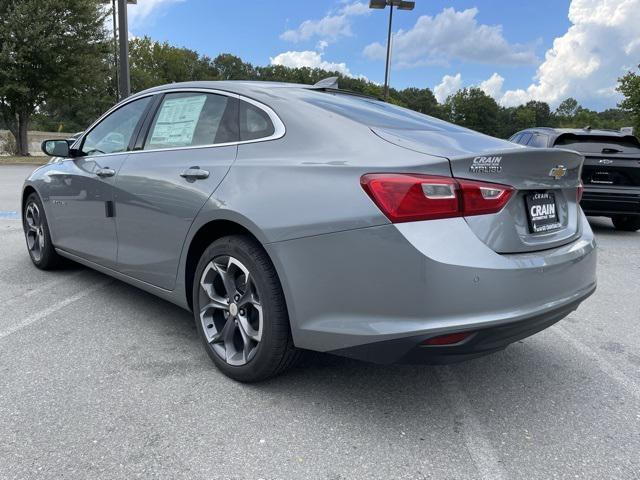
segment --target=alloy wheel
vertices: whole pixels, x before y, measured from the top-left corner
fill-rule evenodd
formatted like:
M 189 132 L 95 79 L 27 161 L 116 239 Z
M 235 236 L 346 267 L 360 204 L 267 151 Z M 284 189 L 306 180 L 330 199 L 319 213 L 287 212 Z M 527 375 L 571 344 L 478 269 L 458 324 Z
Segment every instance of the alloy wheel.
M 45 238 L 43 230 L 41 213 L 38 206 L 35 202 L 30 202 L 27 206 L 25 211 L 26 231 L 26 239 L 28 248 L 35 261 L 39 261 L 42 257 L 43 252 L 45 245 Z
M 215 353 L 229 365 L 238 366 L 244 365 L 254 358 L 262 338 L 263 326 L 263 312 L 258 291 L 253 278 L 246 266 L 236 258 L 225 255 L 214 258 L 205 268 L 200 280 L 199 302 L 200 308 L 199 314 L 206 339 Z

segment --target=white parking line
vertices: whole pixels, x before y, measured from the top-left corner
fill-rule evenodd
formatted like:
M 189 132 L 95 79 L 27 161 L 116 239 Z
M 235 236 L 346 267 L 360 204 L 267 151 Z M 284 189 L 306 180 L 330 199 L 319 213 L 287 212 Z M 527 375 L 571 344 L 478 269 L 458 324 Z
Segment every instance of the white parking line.
M 0 340 L 1 340 L 18 331 L 40 320 L 42 320 L 53 313 L 87 296 L 96 290 L 105 286 L 111 282 L 111 280 L 106 280 L 95 284 L 92 286 L 74 295 L 54 304 L 47 308 L 36 313 L 13 325 L 4 331 L 0 331 Z
M 448 366 L 436 368 L 436 373 L 444 391 L 446 397 L 456 417 L 461 419 L 462 431 L 467 449 L 479 473 L 479 478 L 486 480 L 500 480 L 510 478 L 498 460 L 497 454 L 484 432 L 484 428 L 474 411 L 464 390 L 460 384 L 453 369 Z
M 576 338 L 564 327 L 560 325 L 555 326 L 556 331 L 562 339 L 569 343 L 577 350 L 581 353 L 591 358 L 597 365 L 601 371 L 602 371 L 618 383 L 639 400 L 640 398 L 640 387 L 637 382 L 632 379 L 625 374 L 618 368 L 603 357 L 599 353 Z

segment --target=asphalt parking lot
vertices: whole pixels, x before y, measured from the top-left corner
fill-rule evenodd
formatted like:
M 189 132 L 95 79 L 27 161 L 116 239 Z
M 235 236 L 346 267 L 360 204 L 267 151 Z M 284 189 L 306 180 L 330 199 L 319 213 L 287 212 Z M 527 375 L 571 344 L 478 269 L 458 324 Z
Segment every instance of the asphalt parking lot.
M 20 222 L 7 212 L 17 212 L 21 182 L 33 167 L 0 165 L 0 236 L 0 479 L 49 478 L 356 479 L 463 479 L 640 478 L 640 234 L 615 232 L 607 219 L 591 219 L 599 241 L 599 286 L 596 293 L 562 323 L 490 357 L 448 367 L 377 366 L 320 354 L 309 355 L 292 372 L 263 384 L 242 386 L 217 373 L 200 344 L 190 314 L 135 288 L 79 266 L 56 272 L 40 272 L 32 266 L 25 248 Z

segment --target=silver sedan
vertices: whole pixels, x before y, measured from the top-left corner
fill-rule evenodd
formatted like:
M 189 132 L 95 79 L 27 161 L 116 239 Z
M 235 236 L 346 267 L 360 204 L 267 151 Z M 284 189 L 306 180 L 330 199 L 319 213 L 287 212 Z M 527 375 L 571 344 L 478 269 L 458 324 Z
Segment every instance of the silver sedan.
M 582 156 L 572 151 L 526 148 L 373 99 L 339 90 L 328 81 L 315 86 L 253 82 L 195 82 L 158 87 L 136 94 L 112 108 L 75 141 L 53 140 L 42 143 L 44 152 L 57 158 L 28 177 L 23 190 L 23 223 L 29 253 L 36 267 L 50 269 L 70 259 L 120 279 L 192 311 L 206 351 L 220 371 L 239 381 L 259 381 L 284 371 L 306 348 L 380 363 L 399 362 L 441 363 L 463 360 L 497 351 L 564 318 L 596 289 L 594 237 L 580 207 Z

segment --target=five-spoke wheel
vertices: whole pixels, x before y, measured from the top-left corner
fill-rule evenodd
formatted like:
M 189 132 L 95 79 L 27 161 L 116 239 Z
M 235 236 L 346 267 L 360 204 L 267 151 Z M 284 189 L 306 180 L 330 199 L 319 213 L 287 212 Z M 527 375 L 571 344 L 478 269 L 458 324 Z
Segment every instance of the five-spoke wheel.
M 299 352 L 294 348 L 284 296 L 275 268 L 261 245 L 254 238 L 244 235 L 235 235 L 217 239 L 202 253 L 195 272 L 193 286 L 193 307 L 196 323 L 208 354 L 218 368 L 229 377 L 246 382 L 260 381 L 284 371 L 298 358 Z
M 42 227 L 42 218 L 38 205 L 32 200 L 26 206 L 24 215 L 25 221 L 25 232 L 27 245 L 32 257 L 36 261 L 40 261 L 42 257 L 42 253 L 45 246 L 45 239 Z
M 29 254 L 33 263 L 39 268 L 45 270 L 58 267 L 62 263 L 62 259 L 56 252 L 51 240 L 49 232 L 49 228 L 44 208 L 39 196 L 33 191 L 27 198 L 24 204 L 22 215 L 23 219 L 23 227 Z
M 247 267 L 237 259 L 231 256 L 219 256 L 211 261 L 206 267 L 200 279 L 200 293 L 201 297 L 200 318 L 206 338 L 216 353 L 230 365 L 244 365 L 254 357 L 261 339 L 263 327 L 263 314 L 259 293 Z

